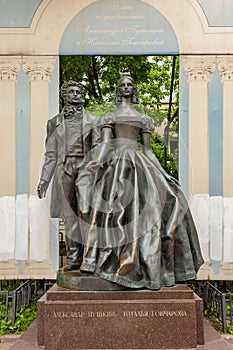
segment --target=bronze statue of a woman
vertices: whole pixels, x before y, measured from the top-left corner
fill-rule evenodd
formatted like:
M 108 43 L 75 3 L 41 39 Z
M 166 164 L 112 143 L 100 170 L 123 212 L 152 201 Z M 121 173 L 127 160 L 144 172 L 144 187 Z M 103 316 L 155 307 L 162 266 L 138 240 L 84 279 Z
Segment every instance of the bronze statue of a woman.
M 151 134 L 154 130 L 153 119 L 142 116 L 132 105 L 139 102 L 138 89 L 129 73 L 124 73 L 120 79 L 116 90 L 115 101 L 118 106 L 116 110 L 112 113 L 100 118 L 100 126 L 102 130 L 102 144 L 95 150 L 92 161 L 86 165 L 86 171 L 94 172 L 94 181 L 89 226 L 84 234 L 86 237 L 83 261 L 79 271 L 88 272 L 107 280 L 129 288 L 145 288 L 157 290 L 164 286 L 172 286 L 177 283 L 195 279 L 197 271 L 203 262 L 196 229 L 186 200 L 177 181 L 168 175 L 163 169 L 151 149 L 150 140 Z

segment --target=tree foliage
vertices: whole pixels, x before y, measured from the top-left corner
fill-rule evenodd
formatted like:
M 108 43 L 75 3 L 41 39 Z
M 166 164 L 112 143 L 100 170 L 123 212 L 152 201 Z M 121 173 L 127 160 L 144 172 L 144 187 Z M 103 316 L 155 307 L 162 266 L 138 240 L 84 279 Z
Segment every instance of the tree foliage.
M 114 109 L 114 93 L 116 85 L 123 71 L 129 72 L 140 89 L 140 93 L 141 103 L 137 107 L 142 114 L 151 116 L 154 120 L 156 126 L 164 125 L 165 129 L 165 144 L 167 144 L 167 140 L 170 128 L 178 128 L 178 85 L 179 78 L 178 65 L 178 59 L 171 56 L 70 56 L 61 56 L 60 61 L 60 69 L 61 83 L 71 80 L 81 81 L 85 88 L 85 107 L 92 113 L 100 116 Z M 168 172 L 176 176 L 175 165 L 171 167 L 171 157 L 168 153 L 161 138 L 159 143 L 157 138 L 152 139 L 152 147 L 154 151 L 160 154 L 159 159 Z
M 148 75 L 150 71 L 150 62 L 148 61 L 146 56 L 61 56 L 62 78 L 62 82 L 70 80 L 70 79 L 83 81 L 86 91 L 86 104 L 102 104 L 108 102 L 113 102 L 113 94 L 116 84 L 120 77 L 121 72 L 125 71 L 129 71 L 137 84 L 141 81 L 148 81 Z

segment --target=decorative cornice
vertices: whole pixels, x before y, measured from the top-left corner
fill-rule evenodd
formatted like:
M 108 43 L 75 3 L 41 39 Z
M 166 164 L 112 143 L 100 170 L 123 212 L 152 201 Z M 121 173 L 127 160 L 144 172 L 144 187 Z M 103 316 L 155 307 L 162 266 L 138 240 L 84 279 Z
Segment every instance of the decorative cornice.
M 195 57 L 189 58 L 191 57 L 183 57 L 183 65 L 186 73 L 188 77 L 188 82 L 195 81 L 209 81 L 209 77 L 215 70 L 216 64 L 216 60 L 215 58 Z
M 16 79 L 20 69 L 20 61 L 15 59 L 5 58 L 7 59 L 1 59 L 0 57 L 0 80 L 5 81 L 15 81 L 16 83 Z
M 35 81 L 43 81 L 50 82 L 50 78 L 53 70 L 54 68 L 54 64 L 55 60 L 51 58 L 29 58 L 23 60 L 23 68 L 26 74 L 28 74 L 30 78 L 30 82 Z
M 222 82 L 227 81 L 233 81 L 233 58 L 231 57 L 221 57 L 219 58 L 218 59 L 218 68 L 222 78 Z

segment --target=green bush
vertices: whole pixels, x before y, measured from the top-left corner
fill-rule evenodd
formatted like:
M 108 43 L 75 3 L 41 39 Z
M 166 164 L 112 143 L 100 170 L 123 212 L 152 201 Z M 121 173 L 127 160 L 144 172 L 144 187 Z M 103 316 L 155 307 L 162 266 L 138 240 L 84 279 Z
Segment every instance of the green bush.
M 4 319 L 0 322 L 0 334 L 4 335 L 5 334 L 10 334 L 14 333 L 15 334 L 19 334 L 23 333 L 37 316 L 36 306 L 37 305 L 33 304 L 29 306 L 31 307 L 22 307 L 18 313 L 16 313 L 16 320 L 14 326 L 12 326 L 11 321 L 11 319 L 8 320 Z M 0 316 L 0 320 L 3 313 L 3 312 L 1 312 Z

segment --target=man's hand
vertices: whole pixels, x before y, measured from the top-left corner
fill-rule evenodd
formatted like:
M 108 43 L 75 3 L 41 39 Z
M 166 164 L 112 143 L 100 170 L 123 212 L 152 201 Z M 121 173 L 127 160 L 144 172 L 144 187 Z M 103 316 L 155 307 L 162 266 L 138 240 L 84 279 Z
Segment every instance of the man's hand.
M 49 184 L 48 182 L 44 180 L 40 180 L 40 181 L 37 188 L 37 192 L 38 196 L 40 199 L 44 197 L 45 197 L 47 189 Z

